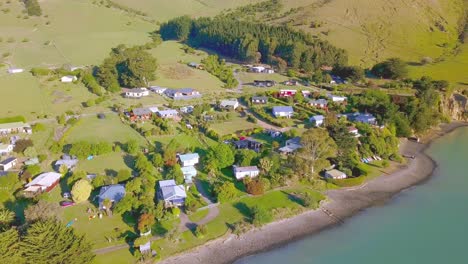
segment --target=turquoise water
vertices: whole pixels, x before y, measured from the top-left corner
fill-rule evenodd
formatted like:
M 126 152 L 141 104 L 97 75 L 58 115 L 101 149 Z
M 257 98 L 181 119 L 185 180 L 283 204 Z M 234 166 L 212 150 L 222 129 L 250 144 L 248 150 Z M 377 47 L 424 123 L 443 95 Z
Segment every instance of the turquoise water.
M 431 179 L 423 184 L 404 191 L 387 204 L 380 207 L 371 208 L 356 216 L 346 221 L 344 225 L 331 229 L 271 251 L 252 256 L 240 260 L 235 264 L 274 264 L 278 263 L 305 264 L 317 263 L 324 264 L 358 264 L 404 263 L 413 264 L 468 263 L 468 128 L 462 128 L 436 141 L 431 147 L 428 152 L 439 165 Z

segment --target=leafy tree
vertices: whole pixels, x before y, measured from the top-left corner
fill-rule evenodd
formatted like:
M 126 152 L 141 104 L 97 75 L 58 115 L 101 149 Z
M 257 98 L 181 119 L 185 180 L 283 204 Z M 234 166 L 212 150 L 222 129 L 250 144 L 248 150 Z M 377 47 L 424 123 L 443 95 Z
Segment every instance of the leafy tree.
M 142 233 L 144 233 L 151 229 L 152 226 L 156 223 L 154 215 L 147 213 L 141 214 L 138 220 L 138 230 Z
M 203 236 L 207 234 L 207 229 L 206 225 L 197 225 L 197 226 L 194 233 L 196 234 L 194 235 L 200 238 L 205 237 Z
M 270 212 L 264 208 L 257 205 L 251 208 L 252 222 L 255 226 L 261 226 L 272 221 L 273 219 L 273 217 Z
M 183 184 L 184 182 L 184 177 L 183 173 L 179 164 L 176 164 L 172 167 L 171 167 L 169 172 L 166 178 L 169 179 L 174 179 L 177 184 Z
M 260 169 L 265 173 L 268 174 L 273 166 L 272 161 L 272 160 L 267 157 L 265 157 L 259 160 L 259 165 Z
M 86 179 L 87 173 L 85 171 L 77 170 L 76 171 L 72 171 L 74 172 L 67 178 L 67 184 L 70 188 L 71 189 L 75 183 L 79 180 L 84 179 Z
M 389 79 L 399 79 L 404 78 L 408 75 L 408 71 L 407 64 L 402 60 L 398 58 L 390 58 L 383 62 L 376 64 L 371 70 L 373 74 L 379 77 L 381 77 Z
M 225 202 L 235 198 L 238 192 L 235 186 L 232 182 L 225 182 L 216 186 L 215 185 L 214 191 L 217 197 L 218 201 L 223 202 Z
M 154 167 L 159 168 L 163 167 L 164 163 L 164 161 L 162 155 L 158 153 L 157 153 L 152 156 L 152 162 Z
M 63 224 L 54 220 L 48 220 L 44 221 L 39 221 L 33 224 L 28 228 L 27 233 L 21 240 L 20 244 L 22 255 L 25 259 L 27 263 L 48 264 L 51 263 L 61 263 L 76 264 L 91 263 L 94 258 L 94 254 L 92 252 L 92 245 L 85 240 L 84 236 L 76 234 L 73 228 L 68 228 Z
M 40 16 L 42 15 L 42 11 L 40 6 L 38 0 L 23 0 L 25 5 L 27 14 L 31 16 Z
M 238 150 L 236 154 L 236 161 L 239 166 L 249 166 L 253 163 L 252 162 L 258 155 L 255 151 L 248 149 L 240 149 L 242 150 Z
M 246 183 L 246 189 L 247 193 L 254 195 L 259 195 L 263 194 L 265 190 L 263 181 L 260 179 L 255 179 L 253 180 L 248 180 Z
M 329 165 L 328 159 L 335 156 L 337 151 L 337 147 L 335 143 L 326 130 L 318 128 L 308 130 L 301 136 L 301 142 L 302 148 L 298 152 L 299 158 L 306 160 L 305 167 L 299 169 L 308 169 L 311 175 L 313 175 L 320 171 Z M 307 173 L 306 170 L 302 171 Z
M 105 208 L 107 215 L 110 216 L 112 215 L 112 211 L 111 209 L 113 204 L 111 200 L 107 198 L 103 200 L 102 204 Z
M 332 74 L 337 75 L 344 79 L 348 79 L 352 81 L 353 82 L 357 82 L 364 79 L 365 76 L 364 71 L 365 70 L 358 66 L 342 66 L 338 65 L 333 68 L 332 73 Z
M 15 218 L 15 214 L 11 211 L 7 209 L 0 209 L 0 231 L 8 227 L 13 222 Z
M 32 147 L 34 145 L 32 140 L 28 139 L 20 139 L 16 141 L 13 151 L 17 153 L 23 153 L 27 148 Z
M 23 153 L 25 156 L 30 157 L 37 157 L 37 152 L 35 148 L 33 147 L 29 147 L 25 149 Z
M 330 135 L 334 140 L 337 146 L 337 155 L 333 159 L 340 169 L 346 169 L 351 170 L 358 165 L 357 149 L 358 141 L 349 131 L 345 123 L 337 123 L 329 128 Z
M 234 154 L 231 148 L 231 147 L 226 144 L 221 143 L 211 148 L 210 149 L 207 155 L 207 159 L 209 163 L 212 163 L 219 169 L 225 168 L 232 165 L 234 162 Z
M 160 33 L 162 37 L 164 40 L 173 39 L 183 41 L 187 40 L 189 36 L 191 29 L 192 25 L 192 21 L 190 17 L 188 16 L 182 16 L 173 19 L 169 21 L 162 24 L 160 28 Z
M 125 145 L 125 151 L 132 155 L 134 155 L 138 152 L 139 148 L 138 142 L 137 141 L 132 139 L 133 140 L 129 140 Z
M 25 210 L 25 217 L 27 222 L 31 223 L 42 220 L 40 221 L 51 219 L 57 219 L 61 217 L 61 211 L 59 205 L 55 203 L 48 202 L 44 200 L 39 200 L 38 204 L 28 206 Z
M 80 203 L 87 200 L 89 197 L 93 188 L 89 181 L 84 179 L 80 179 L 82 180 L 79 180 L 74 184 L 72 189 L 71 192 L 73 200 L 77 203 Z
M 117 178 L 118 182 L 122 182 L 126 181 L 132 177 L 130 176 L 132 176 L 130 171 L 126 169 L 123 169 L 119 170 L 117 174 Z
M 21 255 L 21 249 L 19 243 L 19 235 L 17 229 L 10 229 L 0 233 L 0 255 L 3 263 L 21 264 L 27 262 Z
M 155 217 L 158 221 L 159 220 L 163 219 L 165 212 L 164 202 L 163 201 L 159 201 L 156 206 L 155 210 L 154 211 Z
M 9 199 L 14 199 L 13 195 L 18 189 L 22 187 L 22 186 L 21 182 L 20 182 L 17 174 L 11 172 L 6 175 L 0 177 L 0 201 L 5 202 Z

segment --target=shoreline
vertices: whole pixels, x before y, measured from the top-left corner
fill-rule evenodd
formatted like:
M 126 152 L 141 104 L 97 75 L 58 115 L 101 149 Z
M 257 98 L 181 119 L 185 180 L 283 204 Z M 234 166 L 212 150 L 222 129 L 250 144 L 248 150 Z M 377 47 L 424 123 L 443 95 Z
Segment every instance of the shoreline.
M 187 251 L 163 260 L 159 263 L 170 264 L 198 263 L 211 264 L 229 264 L 247 256 L 270 250 L 336 226 L 341 224 L 345 220 L 370 207 L 384 204 L 397 194 L 404 190 L 422 183 L 429 179 L 438 165 L 426 152 L 435 140 L 450 133 L 458 128 L 468 126 L 468 123 L 458 122 L 453 122 L 449 124 L 444 124 L 434 129 L 419 143 L 408 141 L 403 142 L 400 147 L 400 153 L 416 156 L 414 158 L 388 175 L 382 175 L 359 186 L 334 190 L 330 190 L 326 192 L 328 199 L 320 205 L 318 209 L 305 212 L 296 216 L 270 223 L 262 227 L 251 230 L 239 237 L 229 234 Z M 328 215 L 331 211 L 333 216 Z

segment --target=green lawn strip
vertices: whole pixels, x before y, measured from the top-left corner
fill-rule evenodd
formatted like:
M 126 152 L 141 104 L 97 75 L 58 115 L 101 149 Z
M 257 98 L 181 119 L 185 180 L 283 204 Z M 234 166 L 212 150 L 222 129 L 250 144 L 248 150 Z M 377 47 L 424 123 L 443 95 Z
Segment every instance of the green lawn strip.
M 188 215 L 191 222 L 197 222 L 203 219 L 208 215 L 209 211 L 209 209 L 202 209 L 204 210 L 195 211 L 197 212 Z

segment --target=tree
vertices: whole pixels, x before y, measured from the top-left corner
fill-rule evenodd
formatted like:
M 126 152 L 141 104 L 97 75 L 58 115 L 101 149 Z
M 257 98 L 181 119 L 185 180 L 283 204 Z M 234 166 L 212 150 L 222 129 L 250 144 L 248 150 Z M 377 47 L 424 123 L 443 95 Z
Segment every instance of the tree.
M 252 162 L 258 155 L 255 151 L 248 149 L 240 149 L 242 150 L 238 150 L 236 154 L 236 161 L 239 166 L 250 166 Z
M 230 146 L 226 144 L 221 143 L 211 148 L 207 155 L 207 160 L 212 163 L 219 169 L 225 168 L 232 165 L 233 164 L 235 160 L 234 158 L 234 154 Z
M 25 217 L 27 222 L 31 223 L 42 220 L 40 221 L 51 219 L 60 219 L 62 210 L 61 212 L 59 205 L 55 203 L 48 202 L 44 200 L 39 200 L 38 204 L 28 206 L 25 210 Z
M 137 154 L 138 150 L 139 150 L 139 146 L 136 140 L 132 139 L 133 140 L 129 140 L 125 145 L 125 151 L 130 154 L 133 155 Z
M 27 14 L 30 16 L 40 16 L 42 15 L 42 11 L 40 6 L 38 0 L 23 0 L 25 5 Z
M 158 153 L 154 154 L 153 153 L 152 160 L 153 166 L 157 168 L 161 168 L 164 164 L 164 161 L 162 155 Z
M 71 192 L 73 200 L 77 203 L 80 203 L 87 200 L 89 197 L 93 188 L 89 181 L 84 179 L 80 179 L 82 180 L 79 180 L 74 184 L 72 189 Z
M 29 147 L 25 149 L 23 153 L 25 156 L 30 157 L 37 157 L 37 152 L 35 148 L 33 147 Z
M 83 141 L 78 141 L 80 142 L 73 143 L 69 151 L 69 154 L 77 157 L 80 159 L 84 159 L 88 157 L 88 156 L 92 154 L 92 146 L 89 142 Z
M 20 264 L 25 263 L 25 259 L 22 258 L 21 253 L 21 249 L 19 243 L 19 235 L 17 229 L 10 229 L 0 233 L 0 255 L 3 263 Z
M 0 209 L 0 231 L 4 229 L 9 227 L 12 222 L 13 222 L 15 218 L 15 214 L 11 211 L 7 209 Z
M 164 202 L 163 201 L 159 201 L 156 206 L 155 210 L 154 211 L 155 217 L 158 221 L 159 220 L 163 219 L 165 212 Z
M 169 179 L 174 179 L 177 185 L 178 184 L 183 184 L 184 182 L 184 177 L 183 173 L 181 169 L 181 167 L 178 163 L 171 167 L 169 172 L 166 178 Z
M 270 212 L 264 208 L 257 205 L 251 208 L 252 222 L 255 226 L 261 226 L 273 220 L 273 218 Z
M 192 21 L 190 17 L 188 16 L 181 16 L 164 23 L 160 25 L 160 32 L 161 36 L 164 40 L 173 39 L 183 41 L 187 40 L 189 36 L 191 29 L 192 25 Z
M 247 193 L 254 195 L 260 195 L 264 193 L 264 185 L 262 180 L 260 179 L 253 179 L 255 180 L 251 180 L 247 181 L 246 185 L 246 189 Z
M 112 216 L 112 212 L 111 208 L 113 204 L 111 200 L 107 198 L 103 200 L 102 204 L 104 208 L 105 209 L 108 216 Z
M 340 122 L 328 128 L 330 135 L 334 140 L 337 146 L 337 155 L 333 159 L 340 169 L 346 169 L 351 170 L 358 165 L 358 158 L 356 153 L 357 149 L 358 142 L 356 138 L 349 132 L 348 128 L 345 123 L 340 123 Z
M 217 197 L 218 201 L 223 202 L 229 201 L 230 200 L 236 197 L 238 191 L 237 190 L 235 186 L 232 182 L 225 182 L 216 186 L 215 185 L 214 191 Z
M 32 147 L 34 145 L 32 140 L 28 139 L 20 139 L 16 141 L 13 151 L 17 153 L 23 153 L 27 148 Z
M 75 183 L 79 180 L 84 179 L 86 179 L 87 175 L 88 174 L 84 171 L 80 170 L 75 170 L 77 171 L 73 171 L 73 172 L 67 179 L 67 184 L 69 187 L 71 189 Z
M 268 174 L 272 167 L 273 166 L 272 161 L 272 160 L 266 157 L 265 157 L 259 160 L 259 166 L 262 171 L 266 174 Z
M 117 174 L 117 178 L 118 182 L 122 182 L 126 181 L 131 178 L 132 174 L 131 176 L 131 171 L 130 171 L 126 169 L 122 169 L 120 170 L 119 170 Z
M 339 76 L 344 79 L 348 79 L 352 81 L 353 82 L 357 82 L 364 79 L 365 76 L 364 71 L 365 70 L 358 66 L 338 66 L 340 65 L 333 67 L 332 73 Z
M 22 255 L 25 259 L 27 263 L 33 263 L 42 264 L 57 263 L 78 264 L 91 263 L 94 258 L 94 254 L 92 252 L 92 246 L 89 242 L 85 240 L 84 236 L 76 234 L 73 228 L 68 228 L 63 224 L 55 220 L 47 220 L 45 221 L 39 221 L 33 224 L 28 228 L 27 233 L 22 239 L 20 244 Z
M 398 58 L 390 58 L 383 62 L 376 64 L 371 70 L 373 74 L 379 77 L 381 77 L 389 79 L 399 79 L 404 78 L 408 75 L 408 71 L 407 64 L 402 60 Z
M 144 213 L 139 217 L 138 222 L 138 231 L 139 229 L 140 233 L 144 233 L 151 229 L 152 226 L 156 223 L 154 215 L 149 213 Z
M 307 161 L 309 172 L 313 175 L 320 171 L 329 165 L 328 159 L 335 156 L 337 147 L 335 143 L 326 130 L 317 128 L 307 130 L 301 137 L 301 142 L 302 148 L 299 150 L 297 155 L 301 158 Z

